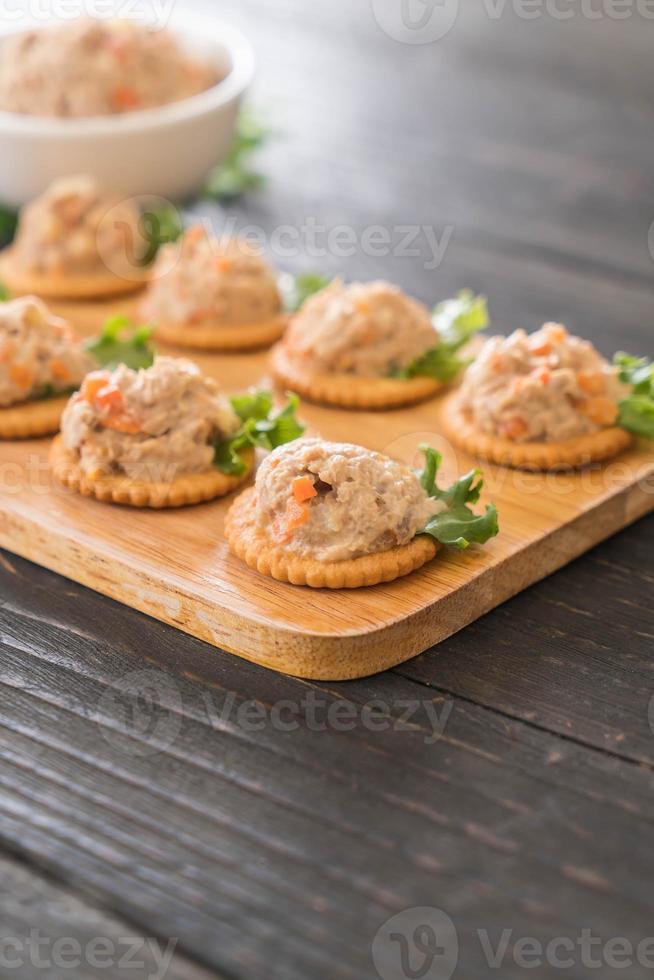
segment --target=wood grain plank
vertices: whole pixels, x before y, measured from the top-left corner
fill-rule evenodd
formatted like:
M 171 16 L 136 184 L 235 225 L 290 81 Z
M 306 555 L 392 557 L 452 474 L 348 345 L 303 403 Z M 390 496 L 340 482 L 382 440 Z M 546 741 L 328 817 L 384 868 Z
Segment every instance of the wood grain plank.
M 585 921 L 579 910 L 592 905 L 592 926 L 598 935 L 643 937 L 651 918 L 649 878 L 652 772 L 455 697 L 426 694 L 439 712 L 451 702 L 442 736 L 435 740 L 424 705 L 427 688 L 391 673 L 345 685 L 315 685 L 270 673 L 191 640 L 193 667 L 181 674 L 177 633 L 130 610 L 121 610 L 115 635 L 93 610 L 108 608 L 105 600 L 72 584 L 60 598 L 58 614 L 43 622 L 33 617 L 21 580 L 27 564 L 11 557 L 0 578 L 12 618 L 2 609 L 3 628 L 0 715 L 0 837 L 76 888 L 102 896 L 104 907 L 119 907 L 143 930 L 156 921 L 160 935 L 178 935 L 181 949 L 202 950 L 204 959 L 229 974 L 258 976 L 370 976 L 370 942 L 380 924 L 395 911 L 423 904 L 442 906 L 454 917 L 462 939 L 469 938 L 462 967 L 471 978 L 487 976 L 474 930 L 509 928 L 544 939 L 571 933 Z M 352 730 L 312 727 L 305 700 L 311 693 L 319 704 L 349 705 L 356 713 Z M 362 708 L 375 700 L 400 720 L 408 700 L 421 706 L 409 725 L 378 731 L 362 722 Z M 269 714 L 281 702 L 302 705 L 297 729 L 285 730 Z M 151 671 L 152 698 L 137 708 L 134 671 Z M 250 725 L 237 707 L 253 698 L 264 707 L 264 725 Z M 47 589 L 55 576 L 39 570 L 38 587 Z M 265 953 L 274 934 L 276 973 Z M 337 936 L 340 964 L 330 962 Z
M 108 914 L 73 892 L 12 857 L 0 853 L 0 926 L 3 948 L 3 968 L 7 968 L 8 974 L 31 980 L 50 975 L 77 975 L 88 979 L 106 977 L 109 969 L 119 976 L 139 980 L 210 980 L 219 976 L 191 962 L 175 952 L 176 943 L 155 935 L 141 936 L 131 923 Z

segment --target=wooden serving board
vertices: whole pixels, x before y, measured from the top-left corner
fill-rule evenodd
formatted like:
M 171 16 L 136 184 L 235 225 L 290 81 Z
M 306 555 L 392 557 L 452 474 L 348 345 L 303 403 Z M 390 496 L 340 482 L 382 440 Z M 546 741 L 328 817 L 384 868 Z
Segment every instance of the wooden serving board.
M 318 591 L 277 583 L 248 569 L 229 553 L 223 537 L 223 519 L 231 499 L 176 511 L 153 512 L 110 506 L 82 498 L 52 483 L 47 467 L 48 440 L 0 444 L 0 546 L 237 655 L 274 669 L 312 679 L 339 680 L 369 675 L 406 660 L 462 628 L 524 588 L 542 578 L 654 508 L 654 451 L 645 445 L 630 451 L 605 466 L 575 474 L 527 474 L 486 465 L 486 500 L 493 499 L 499 508 L 501 534 L 487 545 L 460 553 L 442 551 L 428 566 L 395 583 L 351 591 Z M 427 441 L 444 452 L 444 480 L 470 468 L 475 461 L 448 446 L 441 434 L 439 399 L 416 407 L 387 413 L 352 413 L 303 404 L 301 414 L 313 431 L 331 439 L 355 441 L 407 461 L 418 460 L 417 447 Z M 231 392 L 253 385 L 270 386 L 267 352 L 246 355 L 200 355 L 193 358 Z M 96 333 L 108 313 L 131 310 L 132 302 L 121 302 L 108 309 L 95 304 L 54 305 L 86 334 Z

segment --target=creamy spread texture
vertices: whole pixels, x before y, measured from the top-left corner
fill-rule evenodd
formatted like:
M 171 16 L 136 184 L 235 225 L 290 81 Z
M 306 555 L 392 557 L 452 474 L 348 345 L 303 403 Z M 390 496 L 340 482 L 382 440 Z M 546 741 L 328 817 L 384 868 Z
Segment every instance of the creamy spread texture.
M 66 321 L 51 314 L 43 302 L 35 297 L 24 297 L 0 304 L 0 406 L 4 407 L 65 392 L 78 387 L 87 372 L 93 369 L 94 362 L 81 346 Z
M 47 117 L 88 117 L 124 113 L 168 104 L 202 92 L 220 81 L 217 69 L 186 54 L 168 31 L 152 29 L 127 20 L 98 20 L 82 18 L 69 23 L 21 33 L 6 40 L 0 65 L 0 110 Z
M 409 543 L 433 515 L 444 508 L 441 503 L 427 496 L 414 472 L 408 467 L 379 454 L 355 445 L 330 443 L 315 438 L 290 443 L 274 451 L 262 463 L 256 476 L 257 519 L 260 530 L 275 544 L 304 557 L 322 561 L 337 561 L 376 553 Z
M 77 176 L 55 181 L 46 192 L 22 209 L 13 249 L 14 260 L 24 269 L 42 275 L 124 274 L 129 277 L 137 270 L 147 246 L 140 228 L 140 211 L 132 199 L 122 199 L 105 193 L 91 177 Z
M 280 313 L 282 304 L 275 274 L 262 258 L 254 254 L 244 240 L 221 240 L 209 236 L 203 227 L 195 226 L 187 231 L 179 242 L 168 245 L 161 249 L 152 271 L 151 282 L 143 306 L 144 316 L 155 321 L 182 324 L 214 323 L 228 325 L 255 324 L 275 317 Z
M 461 389 L 461 405 L 466 416 L 481 431 L 518 442 L 562 442 L 613 425 L 618 415 L 618 401 L 626 391 L 617 378 L 615 370 L 589 342 L 570 335 L 561 324 L 549 323 L 530 336 L 523 330 L 517 330 L 507 338 L 495 337 L 488 341 L 473 364 L 468 368 Z
M 400 289 L 385 282 L 357 283 L 347 285 L 337 280 L 308 299 L 291 323 L 284 340 L 285 349 L 289 357 L 316 374 L 349 374 L 366 377 L 387 377 L 405 369 L 428 351 L 438 345 L 439 337 L 427 307 L 405 295 Z
M 205 471 L 213 465 L 215 442 L 231 435 L 240 427 L 240 421 L 216 381 L 203 375 L 193 363 L 179 358 L 158 357 L 152 366 L 137 372 L 122 365 L 112 372 L 104 371 L 94 372 L 87 377 L 79 393 L 72 398 L 64 412 L 61 427 L 64 446 L 78 456 L 81 468 L 89 475 L 116 474 L 144 480 L 170 482 L 179 474 Z

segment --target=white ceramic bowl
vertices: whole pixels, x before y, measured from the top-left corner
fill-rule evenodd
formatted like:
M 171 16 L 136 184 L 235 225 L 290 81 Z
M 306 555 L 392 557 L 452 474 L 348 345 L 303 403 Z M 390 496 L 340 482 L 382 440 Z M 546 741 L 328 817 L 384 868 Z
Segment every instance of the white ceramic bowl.
M 228 73 L 222 82 L 203 93 L 170 105 L 113 116 L 66 119 L 48 118 L 0 112 L 0 204 L 17 207 L 36 197 L 56 178 L 78 174 L 90 174 L 113 190 L 127 195 L 154 194 L 170 199 L 180 199 L 199 190 L 212 167 L 226 156 L 232 140 L 240 103 L 253 77 L 255 62 L 253 50 L 244 36 L 229 26 L 213 21 L 209 24 L 172 28 L 186 48 L 213 60 L 219 68 Z M 0 37 L 0 58 L 5 39 Z

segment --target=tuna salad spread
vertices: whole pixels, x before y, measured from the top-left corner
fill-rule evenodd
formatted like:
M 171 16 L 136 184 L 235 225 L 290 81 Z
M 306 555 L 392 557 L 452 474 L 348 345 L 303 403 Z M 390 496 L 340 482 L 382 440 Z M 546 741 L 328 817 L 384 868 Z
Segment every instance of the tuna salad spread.
M 93 476 L 117 474 L 150 481 L 172 481 L 177 475 L 211 470 L 214 459 L 214 442 L 235 432 L 240 427 L 240 420 L 214 380 L 203 375 L 193 363 L 178 358 L 158 357 L 150 368 L 134 371 L 122 365 L 112 372 L 96 371 L 87 376 L 80 391 L 72 398 L 64 412 L 61 427 L 64 447 L 78 457 L 80 467 L 84 473 Z
M 205 91 L 221 80 L 216 68 L 185 53 L 170 32 L 148 28 L 128 20 L 97 20 L 83 18 L 70 23 L 18 34 L 7 41 L 0 64 L 0 110 L 46 117 L 86 117 L 125 113 L 172 103 Z
M 259 529 L 276 545 L 281 545 L 299 556 L 330 562 L 359 557 L 407 544 L 444 505 L 426 494 L 414 472 L 408 467 L 379 454 L 355 445 L 330 443 L 315 439 L 298 440 L 273 452 L 262 463 L 257 474 L 256 487 Z
M 22 269 L 38 275 L 68 276 L 125 274 L 128 278 L 137 271 L 141 253 L 145 252 L 146 244 L 140 230 L 140 211 L 133 200 L 123 200 L 104 193 L 91 177 L 79 176 L 57 180 L 41 195 L 21 211 L 17 234 L 11 250 L 13 262 Z
M 187 231 L 179 242 L 170 244 L 161 249 L 152 270 L 151 283 L 141 311 L 147 318 L 157 322 L 185 325 L 201 324 L 230 325 L 249 325 L 273 319 L 281 312 L 282 303 L 275 274 L 262 258 L 252 252 L 247 243 L 241 240 L 221 241 L 209 236 L 203 227 L 195 226 Z
M 284 339 L 284 349 L 287 356 L 315 374 L 342 374 L 378 378 L 401 373 L 440 342 L 428 308 L 403 293 L 400 289 L 385 282 L 345 284 L 338 279 L 309 299 L 292 321 Z
M 523 330 L 517 330 L 507 338 L 495 337 L 489 340 L 474 363 L 468 368 L 461 388 L 460 405 L 465 417 L 480 431 L 519 443 L 536 442 L 560 443 L 616 424 L 619 401 L 627 390 L 619 381 L 616 371 L 589 342 L 570 335 L 562 325 L 550 322 L 530 336 Z
M 94 362 L 78 343 L 66 321 L 51 314 L 45 305 L 36 297 L 24 297 L 0 304 L 0 407 L 6 407 L 67 392 L 79 386 L 87 372 L 93 368 Z

